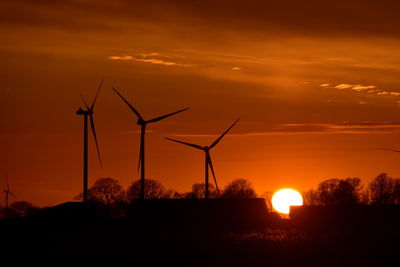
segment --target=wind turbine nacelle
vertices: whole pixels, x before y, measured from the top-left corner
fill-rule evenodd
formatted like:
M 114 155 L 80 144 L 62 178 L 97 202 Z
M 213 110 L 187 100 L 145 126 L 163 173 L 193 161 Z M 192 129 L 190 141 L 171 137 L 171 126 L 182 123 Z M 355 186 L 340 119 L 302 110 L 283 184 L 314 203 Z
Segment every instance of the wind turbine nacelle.
M 86 112 L 81 108 L 79 108 L 76 112 L 77 115 L 85 115 Z

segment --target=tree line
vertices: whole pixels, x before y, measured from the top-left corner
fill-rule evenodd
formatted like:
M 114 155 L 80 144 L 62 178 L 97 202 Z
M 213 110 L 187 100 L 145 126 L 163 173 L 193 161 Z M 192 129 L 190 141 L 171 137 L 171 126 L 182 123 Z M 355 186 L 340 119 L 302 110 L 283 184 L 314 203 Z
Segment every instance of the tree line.
M 140 179 L 135 181 L 125 190 L 120 184 L 118 180 L 111 178 L 100 178 L 94 182 L 93 186 L 88 189 L 88 201 L 95 203 L 107 210 L 112 211 L 118 218 L 125 211 L 127 206 L 135 199 L 140 199 Z M 205 190 L 205 183 L 196 183 L 192 185 L 191 191 L 182 193 L 175 190 L 165 188 L 159 181 L 152 179 L 145 179 L 145 199 L 168 199 L 172 198 L 191 199 L 204 198 Z M 216 188 L 211 184 L 209 184 L 209 198 L 252 198 L 257 197 L 255 190 L 249 181 L 245 179 L 235 179 L 226 186 L 221 192 L 217 192 Z M 15 201 L 9 205 L 9 207 L 0 209 L 0 219 L 25 217 L 34 213 L 41 209 L 27 201 Z M 82 200 L 83 195 L 82 193 L 75 197 L 75 200 Z
M 392 178 L 385 173 L 381 173 L 374 178 L 365 187 L 362 183 L 360 178 L 356 177 L 350 177 L 343 179 L 334 178 L 325 180 L 319 183 L 317 189 L 311 189 L 302 193 L 304 201 L 304 205 L 343 205 L 362 204 L 381 205 L 400 204 L 400 178 Z M 99 178 L 89 190 L 89 200 L 106 205 L 111 205 L 118 202 L 129 202 L 140 197 L 140 180 L 134 181 L 125 191 L 117 179 L 110 178 Z M 145 179 L 145 198 L 150 199 L 175 198 L 191 198 L 189 199 L 203 198 L 205 193 L 205 183 L 196 183 L 192 185 L 191 191 L 182 193 L 172 189 L 166 189 L 159 181 L 151 179 Z M 221 192 L 217 192 L 216 188 L 211 184 L 209 184 L 210 198 L 251 198 L 258 197 L 251 183 L 245 179 L 240 178 L 234 180 L 227 184 Z M 265 193 L 260 196 L 265 198 L 268 204 L 271 197 L 271 193 Z M 81 199 L 82 193 L 76 198 Z
M 350 205 L 359 204 L 382 205 L 387 205 L 400 204 L 400 178 L 392 178 L 385 173 L 381 173 L 365 186 L 362 183 L 360 178 L 356 177 L 351 177 L 343 179 L 339 179 L 335 178 L 322 181 L 315 190 L 314 188 L 303 193 L 304 205 Z
M 382 172 L 364 187 L 359 177 L 350 177 L 343 179 L 334 178 L 325 180 L 319 183 L 316 189 L 312 189 L 302 192 L 304 205 L 323 205 L 327 206 L 340 205 L 368 204 L 371 205 L 387 205 L 400 204 L 400 178 L 393 178 Z M 140 180 L 135 181 L 125 190 L 120 184 L 118 180 L 111 178 L 100 178 L 89 188 L 88 197 L 89 201 L 96 203 L 108 208 L 123 211 L 129 203 L 136 199 L 140 199 Z M 203 198 L 205 193 L 205 183 L 194 183 L 190 191 L 182 193 L 172 189 L 166 189 L 159 181 L 152 179 L 145 179 L 145 198 L 150 199 L 165 199 L 169 198 L 182 199 L 196 199 Z M 226 185 L 222 192 L 217 192 L 216 188 L 211 184 L 209 186 L 210 198 L 251 198 L 258 197 L 251 183 L 245 179 L 235 179 Z M 0 209 L 0 219 L 5 218 L 13 218 L 24 217 L 34 213 L 41 209 L 28 201 L 15 201 L 7 208 Z M 272 212 L 271 198 L 273 193 L 267 192 L 259 196 L 264 198 L 268 209 Z M 74 198 L 78 200 L 82 199 L 82 193 Z
M 101 178 L 96 180 L 93 186 L 88 189 L 88 198 L 90 201 L 99 203 L 105 205 L 111 205 L 118 202 L 125 202 L 129 203 L 135 199 L 140 199 L 140 180 L 134 181 L 125 191 L 117 179 L 110 178 Z M 159 181 L 152 179 L 145 179 L 145 199 L 159 199 L 176 198 L 174 199 L 184 198 L 191 199 L 204 198 L 205 192 L 205 183 L 196 183 L 192 185 L 191 191 L 182 193 L 172 189 L 166 189 Z M 211 198 L 251 198 L 258 197 L 251 183 L 245 179 L 236 179 L 226 185 L 224 189 L 219 193 L 212 184 L 209 184 L 209 194 Z M 82 193 L 75 198 L 80 200 L 82 197 Z

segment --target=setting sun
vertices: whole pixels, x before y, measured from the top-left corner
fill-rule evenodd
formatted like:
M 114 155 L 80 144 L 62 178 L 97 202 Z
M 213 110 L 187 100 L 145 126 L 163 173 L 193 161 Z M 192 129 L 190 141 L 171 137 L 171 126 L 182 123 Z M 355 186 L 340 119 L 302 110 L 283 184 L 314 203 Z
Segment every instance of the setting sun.
M 279 212 L 285 214 L 289 214 L 290 210 L 290 206 L 299 206 L 303 205 L 303 199 L 301 195 L 298 191 L 291 189 L 282 189 L 274 193 L 272 200 L 272 204 L 274 209 Z

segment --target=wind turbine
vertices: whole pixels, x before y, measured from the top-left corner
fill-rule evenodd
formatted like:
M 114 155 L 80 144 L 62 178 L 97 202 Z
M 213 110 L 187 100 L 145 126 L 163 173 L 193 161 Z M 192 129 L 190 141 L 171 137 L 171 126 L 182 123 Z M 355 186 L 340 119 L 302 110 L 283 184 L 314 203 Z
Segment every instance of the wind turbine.
M 91 105 L 89 106 L 81 94 L 80 95 L 85 105 L 86 109 L 80 107 L 76 112 L 77 115 L 83 115 L 84 119 L 84 142 L 83 161 L 84 159 L 83 166 L 83 200 L 85 203 L 88 199 L 88 116 L 89 118 L 92 132 L 96 146 L 97 152 L 98 157 L 100 165 L 102 168 L 102 163 L 98 143 L 95 128 L 93 116 L 93 110 L 98 96 L 103 83 L 103 79 L 102 79 L 98 88 L 97 92 L 93 101 Z
M 202 146 L 195 144 L 185 142 L 169 138 L 164 138 L 166 139 L 175 142 L 179 143 L 199 149 L 204 151 L 205 153 L 205 198 L 208 199 L 209 197 L 209 170 L 210 168 L 214 179 L 214 180 L 218 194 L 219 194 L 219 191 L 214 171 L 210 154 L 210 150 L 217 145 L 220 141 L 233 127 L 239 120 L 238 118 L 224 133 L 223 133 L 209 146 Z
M 140 150 L 138 166 L 138 170 L 140 169 L 141 173 L 140 178 L 140 198 L 144 200 L 145 190 L 145 133 L 147 124 L 157 122 L 171 116 L 184 111 L 188 110 L 189 108 L 182 109 L 165 115 L 154 118 L 149 120 L 145 120 L 141 115 L 123 96 L 113 87 L 113 89 L 116 93 L 129 107 L 135 114 L 138 118 L 137 123 L 141 127 L 140 146 Z
M 5 199 L 5 208 L 8 208 L 9 200 L 9 195 L 13 196 L 15 199 L 16 197 L 10 190 L 8 178 L 7 171 L 5 174 L 6 179 L 6 183 L 7 187 L 5 191 L 4 189 Z

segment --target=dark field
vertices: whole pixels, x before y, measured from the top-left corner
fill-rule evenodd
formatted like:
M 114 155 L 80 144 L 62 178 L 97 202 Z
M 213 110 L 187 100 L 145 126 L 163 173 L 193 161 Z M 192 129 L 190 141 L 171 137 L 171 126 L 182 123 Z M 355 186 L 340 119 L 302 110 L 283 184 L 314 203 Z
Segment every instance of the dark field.
M 389 266 L 390 260 L 397 260 L 399 255 L 399 236 L 345 236 L 311 235 L 295 230 L 267 229 L 263 231 L 248 233 L 226 233 L 222 234 L 158 232 L 142 232 L 137 229 L 127 229 L 126 226 L 116 225 L 112 226 L 98 226 L 78 231 L 67 230 L 37 231 L 25 231 L 2 233 L 2 239 L 7 245 L 3 251 L 13 259 L 15 266 L 129 266 L 267 266 Z
M 399 241 L 400 236 L 398 228 L 359 227 L 362 231 L 346 229 L 340 232 L 340 228 L 319 230 L 301 229 L 290 220 L 276 220 L 273 226 L 266 226 L 262 229 L 254 230 L 232 231 L 177 227 L 166 227 L 163 219 L 150 224 L 138 218 L 125 218 L 116 220 L 93 220 L 57 222 L 30 220 L 3 221 L 1 227 L 1 238 L 4 245 L 2 252 L 4 259 L 12 261 L 13 266 L 397 266 L 396 263 L 390 264 L 391 260 L 398 261 L 400 248 Z

